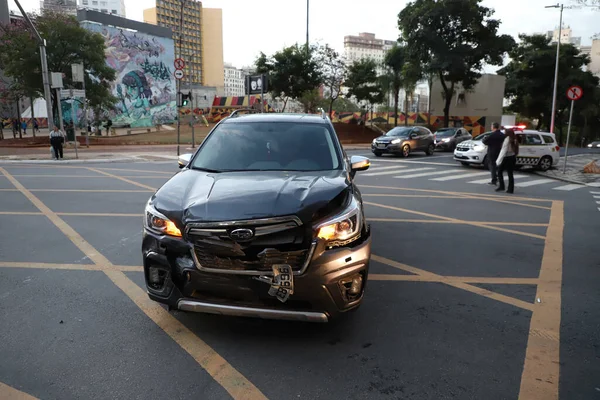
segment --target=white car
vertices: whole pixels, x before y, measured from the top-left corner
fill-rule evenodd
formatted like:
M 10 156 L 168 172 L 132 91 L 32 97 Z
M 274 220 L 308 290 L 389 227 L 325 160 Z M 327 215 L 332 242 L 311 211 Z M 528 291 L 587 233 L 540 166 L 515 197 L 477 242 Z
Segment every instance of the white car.
M 530 166 L 538 168 L 545 171 L 558 164 L 560 158 L 559 153 L 560 148 L 557 143 L 555 135 L 552 133 L 529 130 L 515 130 L 519 144 L 519 154 L 517 158 L 517 166 Z M 474 138 L 473 140 L 465 141 L 457 145 L 454 154 L 454 160 L 461 162 L 464 166 L 475 165 L 481 165 L 488 168 L 487 146 L 483 142 L 484 138 L 491 134 L 491 132 L 486 132 Z

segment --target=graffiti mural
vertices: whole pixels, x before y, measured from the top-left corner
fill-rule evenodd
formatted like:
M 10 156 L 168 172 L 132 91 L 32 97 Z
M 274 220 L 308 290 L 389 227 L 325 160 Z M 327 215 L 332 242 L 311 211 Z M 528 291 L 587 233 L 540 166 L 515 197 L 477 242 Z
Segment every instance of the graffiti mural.
M 171 38 L 159 37 L 139 32 L 134 32 L 115 27 L 83 22 L 82 26 L 91 31 L 99 33 L 104 37 L 106 48 L 106 63 L 116 71 L 116 80 L 111 85 L 112 94 L 118 99 L 114 110 L 108 112 L 114 126 L 122 126 L 141 127 L 173 122 L 177 116 L 176 101 L 176 85 L 172 67 L 174 62 L 174 44 Z

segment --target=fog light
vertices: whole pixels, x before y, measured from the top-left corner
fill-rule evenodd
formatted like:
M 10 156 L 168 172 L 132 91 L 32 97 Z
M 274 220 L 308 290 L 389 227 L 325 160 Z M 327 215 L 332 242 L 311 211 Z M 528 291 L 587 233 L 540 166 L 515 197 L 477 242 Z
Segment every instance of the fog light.
M 344 298 L 347 302 L 351 302 L 358 299 L 362 292 L 363 288 L 363 279 L 362 274 L 356 274 L 354 275 L 340 280 L 340 287 Z
M 149 286 L 155 289 L 159 290 L 164 287 L 167 274 L 167 271 L 151 266 L 148 270 L 148 278 Z

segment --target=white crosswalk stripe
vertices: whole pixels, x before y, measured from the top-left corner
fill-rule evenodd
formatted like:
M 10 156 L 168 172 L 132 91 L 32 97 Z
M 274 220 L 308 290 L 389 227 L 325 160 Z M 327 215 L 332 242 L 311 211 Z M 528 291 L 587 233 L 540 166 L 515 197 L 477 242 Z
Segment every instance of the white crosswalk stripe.
M 484 179 L 472 181 L 471 181 L 467 183 L 478 184 L 485 184 L 491 181 L 491 178 L 487 178 L 489 179 Z M 514 175 L 514 179 L 519 179 L 529 177 L 526 175 Z M 487 174 L 489 175 L 489 171 Z M 507 181 L 507 178 L 506 179 Z
M 600 195 L 600 192 L 592 191 L 590 191 L 590 193 L 596 195 Z
M 597 195 L 593 196 L 594 199 L 600 199 L 600 196 L 595 196 Z
M 374 176 L 389 175 L 396 174 L 402 171 L 402 168 L 407 168 L 403 166 L 397 166 L 390 170 L 389 171 L 377 172 L 373 172 L 361 174 L 361 176 Z
M 586 186 L 578 184 L 568 184 L 570 185 L 566 185 L 553 188 L 554 190 L 567 191 L 575 190 Z
M 528 187 L 554 182 L 556 182 L 552 179 L 539 179 L 537 180 L 529 181 L 515 184 L 516 187 Z
M 473 177 L 485 175 L 489 175 L 489 172 L 471 172 L 473 173 L 469 173 L 456 175 L 446 177 L 434 178 L 433 178 L 429 180 L 436 181 L 447 181 Z
M 587 185 L 591 187 L 595 187 L 600 188 L 600 182 L 594 182 L 592 183 L 588 183 Z
M 376 171 L 387 170 L 402 168 L 403 168 L 402 166 L 398 167 L 399 166 L 392 166 L 380 167 L 379 165 L 375 165 L 371 164 L 371 168 L 375 167 L 374 168 Z
M 450 170 L 452 171 L 432 171 L 421 173 L 420 173 L 405 175 L 394 176 L 393 178 L 404 179 L 414 178 L 428 176 L 432 176 L 433 174 L 438 175 L 453 173 L 455 173 L 455 171 Z
M 391 175 L 400 173 L 417 172 L 429 170 L 434 170 L 435 168 L 428 167 L 424 167 L 422 168 L 398 169 L 376 173 L 367 174 L 363 174 L 363 176 L 372 176 Z

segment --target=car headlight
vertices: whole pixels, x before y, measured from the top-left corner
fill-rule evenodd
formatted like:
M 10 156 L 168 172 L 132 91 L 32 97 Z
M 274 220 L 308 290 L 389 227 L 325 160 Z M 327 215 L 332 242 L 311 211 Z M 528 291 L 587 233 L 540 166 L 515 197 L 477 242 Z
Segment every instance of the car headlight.
M 478 151 L 483 151 L 485 149 L 485 145 L 477 144 L 472 147 L 473 150 Z
M 396 144 L 401 143 L 402 140 L 400 139 L 394 139 L 390 142 L 393 144 Z
M 170 220 L 165 216 L 156 210 L 153 206 L 148 203 L 145 210 L 144 227 L 154 232 L 161 234 L 165 234 L 171 236 L 178 237 L 182 237 L 180 229 Z
M 363 224 L 363 216 L 361 206 L 354 196 L 352 196 L 350 204 L 338 214 L 318 224 L 315 229 L 317 237 L 327 241 L 328 247 L 335 247 L 344 246 L 358 239 L 362 230 Z
M 377 138 L 373 139 L 372 143 L 375 144 L 377 139 L 375 139 Z
M 440 140 L 443 142 L 447 142 L 446 143 L 450 141 L 452 139 L 448 138 L 444 138 Z

